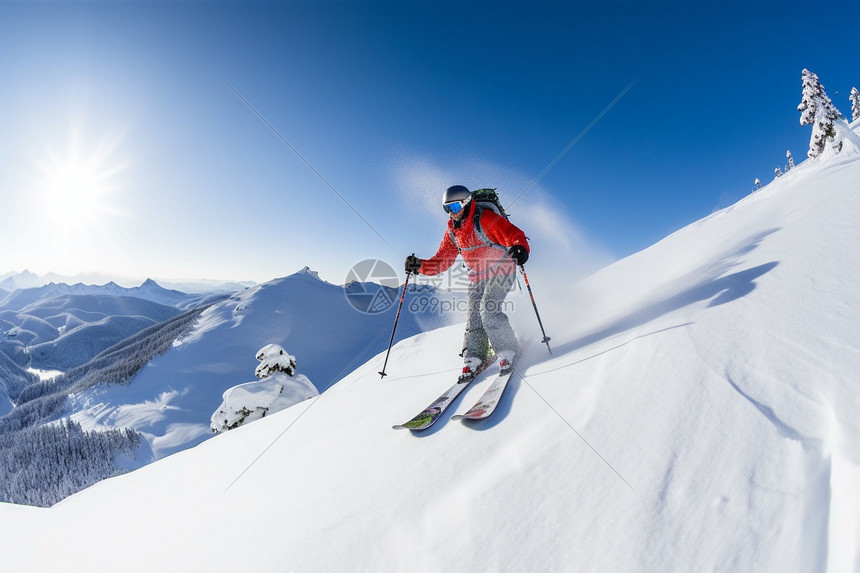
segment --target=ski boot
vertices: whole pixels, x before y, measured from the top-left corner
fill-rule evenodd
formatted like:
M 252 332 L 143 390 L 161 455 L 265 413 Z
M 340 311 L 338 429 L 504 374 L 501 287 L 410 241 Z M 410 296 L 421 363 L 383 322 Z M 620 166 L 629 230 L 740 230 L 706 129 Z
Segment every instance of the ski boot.
M 513 364 L 516 354 L 512 352 L 499 351 L 498 355 L 499 359 L 499 365 L 500 369 L 499 374 L 501 376 L 507 375 L 513 372 Z
M 476 357 L 469 357 L 465 358 L 465 364 L 458 380 L 458 383 L 462 384 L 472 382 L 478 374 L 479 374 L 493 363 L 496 357 L 495 353 L 492 353 L 482 361 Z

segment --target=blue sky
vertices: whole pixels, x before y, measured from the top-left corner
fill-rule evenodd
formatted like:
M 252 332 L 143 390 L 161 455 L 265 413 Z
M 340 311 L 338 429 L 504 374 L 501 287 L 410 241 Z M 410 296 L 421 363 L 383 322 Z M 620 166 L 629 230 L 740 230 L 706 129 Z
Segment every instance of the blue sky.
M 496 187 L 510 203 L 629 85 L 633 87 L 509 210 L 532 239 L 533 263 L 570 268 L 573 276 L 646 247 L 679 228 L 747 195 L 756 177 L 767 183 L 789 148 L 798 161 L 804 159 L 811 128 L 798 125 L 802 68 L 815 70 L 838 107 L 849 114 L 848 91 L 860 83 L 853 8 L 850 2 L 799 4 L 780 2 L 593 3 L 353 2 L 1 3 L 0 13 L 0 227 L 5 235 L 0 271 L 98 272 L 118 277 L 201 278 L 265 281 L 311 265 L 331 282 L 342 282 L 353 263 L 369 257 L 387 259 L 399 269 L 406 254 L 432 255 L 441 237 L 445 218 L 437 203 L 443 189 L 452 184 Z M 325 183 L 230 89 L 232 85 L 329 183 Z

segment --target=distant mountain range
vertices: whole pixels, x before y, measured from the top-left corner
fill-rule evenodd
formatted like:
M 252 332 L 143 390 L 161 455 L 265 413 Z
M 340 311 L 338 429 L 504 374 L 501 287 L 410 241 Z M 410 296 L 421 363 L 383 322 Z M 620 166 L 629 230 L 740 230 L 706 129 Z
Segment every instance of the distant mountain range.
M 36 381 L 36 377 L 25 369 L 66 370 L 84 364 L 104 350 L 145 329 L 171 319 L 186 310 L 205 305 L 224 298 L 225 293 L 187 294 L 181 291 L 164 288 L 151 279 L 134 288 L 121 287 L 112 281 L 102 285 L 50 283 L 35 287 L 21 288 L 17 285 L 38 282 L 35 275 L 26 271 L 4 279 L 5 286 L 0 292 L 0 416 L 10 411 L 22 389 Z
M 72 285 L 98 285 L 106 287 L 112 285 L 122 288 L 114 282 L 120 279 L 97 274 L 61 275 L 54 273 L 49 273 L 41 276 L 26 270 L 18 273 L 10 272 L 0 274 L 0 296 L 18 289 L 37 288 L 53 283 Z M 219 281 L 203 279 L 198 280 L 176 281 L 161 281 L 160 284 L 167 289 L 180 291 L 184 293 L 233 292 L 255 285 L 253 281 Z M 138 289 L 149 283 L 153 279 L 147 279 Z M 123 283 L 132 282 L 122 280 Z
M 80 283 L 71 285 L 63 283 L 50 283 L 39 287 L 25 288 L 20 288 L 6 295 L 0 302 L 0 308 L 9 309 L 20 309 L 37 301 L 59 296 L 70 295 L 93 295 L 127 297 L 136 298 L 171 306 L 181 306 L 190 300 L 198 300 L 199 296 L 191 295 L 175 290 L 164 289 L 153 280 L 149 279 L 137 287 L 129 288 L 119 286 L 112 281 L 102 285 L 87 285 Z

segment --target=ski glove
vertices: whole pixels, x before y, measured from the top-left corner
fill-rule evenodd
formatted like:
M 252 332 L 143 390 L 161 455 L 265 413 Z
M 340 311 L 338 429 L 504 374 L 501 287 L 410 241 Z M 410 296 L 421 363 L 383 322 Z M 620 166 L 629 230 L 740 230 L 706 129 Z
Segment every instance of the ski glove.
M 417 257 L 414 254 L 407 257 L 405 261 L 405 271 L 408 273 L 418 273 L 423 263 L 421 259 Z
M 529 254 L 525 247 L 521 245 L 512 245 L 508 251 L 508 254 L 515 260 L 517 265 L 521 266 L 525 264 L 529 257 Z

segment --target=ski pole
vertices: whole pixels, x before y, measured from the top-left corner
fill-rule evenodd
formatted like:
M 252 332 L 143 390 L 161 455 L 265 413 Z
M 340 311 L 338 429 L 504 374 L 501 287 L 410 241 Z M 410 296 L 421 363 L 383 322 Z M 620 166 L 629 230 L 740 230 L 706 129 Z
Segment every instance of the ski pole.
M 552 339 L 546 335 L 535 301 L 532 290 L 530 285 L 523 265 L 520 265 L 519 267 L 524 279 L 533 307 L 543 336 L 542 343 L 546 344 L 550 355 L 552 354 L 549 342 Z
M 406 279 L 404 283 L 400 301 L 396 315 L 392 332 L 382 371 L 379 372 L 382 378 L 387 375 L 385 371 L 392 346 L 399 318 L 404 300 L 407 287 L 411 273 L 407 271 L 406 275 Z

